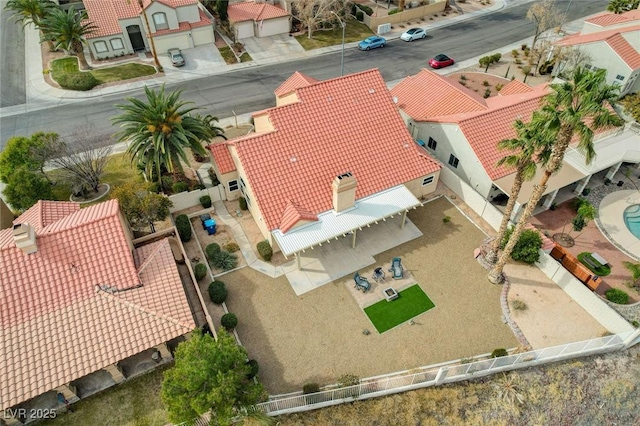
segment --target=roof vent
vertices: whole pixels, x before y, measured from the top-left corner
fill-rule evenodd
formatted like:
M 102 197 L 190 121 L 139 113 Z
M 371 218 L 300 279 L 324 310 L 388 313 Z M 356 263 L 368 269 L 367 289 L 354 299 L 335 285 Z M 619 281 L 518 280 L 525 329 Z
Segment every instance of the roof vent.
M 369 93 L 371 94 L 375 93 L 375 91 L 372 87 L 370 90 L 369 88 Z
M 13 235 L 14 241 L 17 247 L 21 249 L 25 254 L 31 254 L 37 252 L 36 238 L 35 231 L 33 227 L 26 223 L 21 223 L 13 225 Z
M 290 156 L 290 161 L 291 163 L 295 163 L 297 160 L 298 159 L 294 156 L 292 156 L 291 158 Z
M 394 104 L 397 104 L 398 102 L 398 97 L 394 96 L 393 99 Z

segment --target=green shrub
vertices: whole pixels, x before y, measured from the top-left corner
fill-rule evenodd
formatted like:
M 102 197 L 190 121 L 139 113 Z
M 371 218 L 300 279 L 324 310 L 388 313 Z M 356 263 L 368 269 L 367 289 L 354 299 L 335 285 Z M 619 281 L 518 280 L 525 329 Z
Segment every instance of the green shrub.
M 168 189 L 173 187 L 174 181 L 172 177 L 167 175 L 165 175 L 161 177 L 161 184 L 163 189 Z
M 357 6 L 365 13 L 369 16 L 371 16 L 373 13 L 374 12 L 372 8 L 368 6 L 360 4 Z
M 511 254 L 511 258 L 516 261 L 521 261 L 530 264 L 537 262 L 539 258 L 539 250 L 542 245 L 542 239 L 540 235 L 537 231 L 529 229 L 525 229 L 522 233 Z M 501 248 L 503 249 L 509 240 L 513 232 L 513 226 L 507 230 L 501 244 Z
M 232 313 L 227 313 L 222 316 L 221 320 L 221 324 L 226 330 L 230 331 L 234 329 L 237 325 L 238 321 L 236 315 Z
M 206 275 L 207 274 L 207 270 L 206 265 L 202 263 L 197 263 L 194 269 L 194 273 L 197 281 L 199 281 L 203 279 Z
M 237 256 L 226 251 L 221 250 L 212 257 L 212 262 L 215 267 L 226 271 L 235 268 L 237 265 Z
M 211 282 L 208 288 L 208 291 L 211 301 L 217 304 L 222 304 L 226 299 L 228 294 L 225 285 L 222 281 L 216 281 Z
M 248 207 L 246 199 L 243 197 L 239 197 L 238 202 L 239 200 L 239 208 L 244 211 L 248 210 Z
M 509 355 L 507 350 L 503 348 L 498 348 L 493 351 L 490 356 L 491 358 L 495 358 L 507 356 Z
M 629 295 L 625 291 L 614 288 L 611 288 L 605 292 L 605 296 L 606 296 L 608 300 L 614 303 L 624 305 L 628 303 L 629 299 Z
M 239 250 L 240 248 L 238 244 L 234 242 L 230 242 L 224 246 L 225 250 L 230 253 L 233 253 Z
M 177 216 L 175 221 L 176 227 L 180 236 L 181 242 L 186 242 L 190 241 L 192 235 L 192 231 L 190 222 L 188 218 L 185 214 L 180 214 L 182 215 Z
M 247 375 L 247 379 L 251 379 L 257 375 L 259 371 L 259 365 L 256 359 L 250 359 L 245 363 L 249 366 L 250 370 L 248 374 Z
M 257 250 L 263 260 L 268 261 L 270 261 L 272 257 L 273 253 L 272 248 L 267 240 L 266 240 L 259 242 L 257 245 Z
M 513 49 L 511 52 L 511 53 L 514 58 L 519 56 L 519 51 L 517 49 Z
M 487 88 L 486 87 L 484 94 L 483 93 L 483 98 L 485 98 L 485 99 L 491 96 L 491 89 Z
M 388 11 L 388 15 L 392 15 L 400 12 L 400 10 L 396 8 L 397 9 L 395 9 Z
M 158 193 L 162 192 L 159 184 L 157 183 L 159 182 L 152 182 L 149 186 L 149 191 L 151 192 Z
M 488 87 L 490 86 L 489 82 L 485 80 L 483 82 L 483 86 Z
M 444 216 L 442 220 L 444 224 L 451 222 L 451 217 L 449 216 Z
M 358 376 L 351 374 L 344 374 L 338 378 L 338 386 L 341 387 L 346 387 L 358 385 L 360 384 L 360 379 Z
M 70 90 L 85 91 L 91 90 L 93 88 L 98 85 L 98 82 L 94 76 L 89 72 L 75 72 L 71 73 L 64 74 L 59 77 L 55 78 L 55 79 L 62 88 Z
M 183 192 L 188 191 L 189 187 L 187 183 L 182 181 L 179 181 L 172 184 L 172 192 L 177 194 Z
M 490 56 L 491 58 L 492 63 L 498 63 L 500 60 L 502 56 L 501 53 L 496 53 Z
M 208 245 L 207 245 L 205 249 L 205 252 L 208 258 L 212 263 L 214 258 L 221 250 L 220 245 L 216 243 L 212 243 Z
M 199 201 L 203 208 L 210 208 L 212 205 L 211 197 L 208 195 L 206 195 L 199 198 Z
M 303 394 L 310 394 L 317 393 L 321 390 L 319 384 L 315 383 L 308 383 L 303 385 Z
M 640 322 L 636 320 L 632 320 L 630 324 L 636 328 L 640 328 Z
M 356 13 L 356 19 L 361 22 L 363 21 L 364 17 L 364 13 L 361 11 L 359 9 Z
M 462 74 L 460 76 L 460 80 L 467 80 L 467 79 L 466 75 Z
M 496 84 L 495 88 L 497 92 L 501 92 L 499 91 L 505 86 L 502 84 Z
M 626 112 L 632 116 L 636 122 L 640 122 L 640 92 L 635 94 L 629 94 L 623 97 L 620 101 L 624 107 Z
M 220 182 L 213 168 L 209 168 L 208 172 L 212 181 L 212 185 L 215 186 L 221 185 L 220 184 Z

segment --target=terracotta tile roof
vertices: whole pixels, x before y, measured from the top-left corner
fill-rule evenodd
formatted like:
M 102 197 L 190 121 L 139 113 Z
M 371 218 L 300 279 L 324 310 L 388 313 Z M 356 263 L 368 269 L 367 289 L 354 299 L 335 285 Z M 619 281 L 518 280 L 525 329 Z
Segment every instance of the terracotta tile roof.
M 228 173 L 236 170 L 236 167 L 234 163 L 228 148 L 227 142 L 218 143 L 212 144 L 207 147 L 212 154 L 215 163 L 218 167 L 219 172 L 222 174 Z
M 152 34 L 155 36 L 159 36 L 173 33 L 177 33 L 190 30 L 190 29 L 195 28 L 211 25 L 211 20 L 206 16 L 202 10 L 199 10 L 200 21 L 191 23 L 184 21 L 179 23 L 179 27 L 175 29 L 171 29 L 159 30 Z
M 228 17 L 231 22 L 239 22 L 252 20 L 257 21 L 282 17 L 289 16 L 289 13 L 280 8 L 267 3 L 256 3 L 252 1 L 246 1 L 248 2 L 243 2 L 231 4 L 228 7 Z
M 636 9 L 620 14 L 616 14 L 612 12 L 606 12 L 585 20 L 585 22 L 604 27 L 608 26 L 613 25 L 640 20 L 640 10 Z
M 569 46 L 592 43 L 602 41 L 608 44 L 615 53 L 633 70 L 640 67 L 640 52 L 631 45 L 627 40 L 627 38 L 635 37 L 636 38 L 640 37 L 640 25 L 637 25 L 628 27 L 581 35 L 577 34 L 572 35 L 559 40 L 556 44 L 560 46 Z
M 113 200 L 79 210 L 45 226 L 36 234 L 37 252 L 28 256 L 14 245 L 11 229 L 0 231 L 0 294 L 3 304 L 0 314 L 0 346 L 4 349 L 0 361 L 0 411 L 151 347 L 184 334 L 195 327 L 169 244 L 167 239 L 136 249 L 133 256 L 121 222 L 117 200 Z M 34 215 L 18 217 L 18 222 L 28 223 Z
M 294 91 L 299 88 L 308 86 L 319 81 L 303 74 L 297 71 L 277 88 L 274 92 L 276 96 L 282 96 Z
M 79 210 L 81 206 L 77 203 L 73 202 L 66 202 L 39 200 L 37 203 L 19 216 L 20 222 L 17 219 L 13 221 L 14 224 L 25 222 L 33 226 L 36 232 L 49 225 Z
M 299 102 L 270 109 L 259 114 L 266 114 L 276 130 L 271 132 L 251 135 L 230 141 L 235 147 L 252 190 L 269 230 L 274 230 L 279 226 L 287 205 L 292 201 L 306 211 L 315 214 L 332 209 L 332 194 L 331 183 L 336 176 L 350 170 L 358 181 L 356 196 L 358 199 L 427 175 L 441 169 L 437 162 L 421 152 L 409 133 L 378 70 L 375 69 L 317 83 L 296 90 Z
M 592 33 L 582 34 L 573 34 L 565 37 L 557 41 L 555 44 L 561 46 L 569 46 L 579 44 L 583 44 L 606 40 L 610 37 L 620 34 L 638 31 L 640 30 L 640 24 L 633 26 L 615 29 Z
M 606 40 L 607 44 L 613 49 L 628 66 L 633 70 L 640 68 L 640 53 L 620 34 L 616 34 Z M 640 40 L 640 30 L 635 36 Z
M 518 80 L 513 80 L 508 83 L 500 90 L 499 95 L 504 96 L 510 95 L 518 93 L 524 93 L 534 91 L 531 87 L 525 83 L 521 82 Z
M 423 68 L 417 75 L 407 77 L 391 90 L 391 94 L 398 99 L 398 107 L 417 121 L 424 121 L 434 116 L 450 115 L 465 112 L 487 110 L 486 101 L 476 93 L 455 82 L 450 81 L 445 77 Z
M 318 216 L 307 210 L 306 210 L 293 201 L 289 200 L 289 202 L 285 208 L 280 221 L 279 228 L 283 233 L 286 232 L 294 226 L 299 220 L 318 221 Z

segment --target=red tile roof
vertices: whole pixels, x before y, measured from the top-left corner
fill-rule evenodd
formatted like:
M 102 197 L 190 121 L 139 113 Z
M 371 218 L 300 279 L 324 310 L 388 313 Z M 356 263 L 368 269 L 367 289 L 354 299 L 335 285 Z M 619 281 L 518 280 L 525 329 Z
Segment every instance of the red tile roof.
M 633 70 L 640 68 L 640 53 L 620 34 L 616 34 L 606 40 L 607 44 L 613 49 L 628 66 Z M 634 35 L 640 39 L 640 31 Z
M 66 202 L 41 200 L 19 216 L 20 221 L 31 224 L 38 233 L 43 228 L 79 210 L 81 206 L 77 203 L 73 202 Z M 13 220 L 14 224 L 21 223 L 17 220 Z
M 404 79 L 391 90 L 391 94 L 398 99 L 398 107 L 417 121 L 423 121 L 434 116 L 448 115 L 466 112 L 487 110 L 486 101 L 479 95 L 456 82 L 452 82 L 445 77 L 423 68 L 418 74 Z
M 289 13 L 280 8 L 267 3 L 256 3 L 252 1 L 248 1 L 233 4 L 229 4 L 227 11 L 228 11 L 228 17 L 231 22 L 239 22 L 252 20 L 257 21 L 282 17 L 289 16 Z
M 133 256 L 122 225 L 117 201 L 113 200 L 75 211 L 57 221 L 46 224 L 36 232 L 37 253 L 26 255 L 14 243 L 11 229 L 0 231 L 0 296 L 2 303 L 0 314 L 0 347 L 4 348 L 0 361 L 0 410 L 7 408 L 192 330 L 195 325 L 167 239 L 135 249 Z M 66 202 L 58 206 L 45 202 L 40 208 L 42 218 L 52 218 L 62 209 L 68 208 Z M 38 217 L 31 212 L 19 217 L 15 223 L 38 222 Z
M 269 230 L 277 229 L 291 200 L 304 211 L 315 214 L 332 209 L 332 192 L 331 183 L 336 176 L 350 170 L 358 181 L 356 197 L 361 198 L 438 171 L 440 167 L 436 161 L 423 153 L 414 142 L 396 108 L 379 71 L 375 69 L 334 79 L 319 82 L 296 90 L 299 102 L 270 109 L 260 113 L 267 115 L 275 130 L 271 132 L 251 135 L 229 142 L 235 146 L 250 186 Z
M 592 24 L 604 27 L 608 26 L 613 25 L 640 20 L 640 10 L 636 9 L 620 14 L 616 14 L 612 12 L 603 12 L 603 13 L 586 20 L 584 21 Z
M 212 144 L 207 147 L 212 154 L 215 163 L 218 167 L 219 172 L 222 174 L 228 173 L 237 170 L 230 153 L 227 142 L 218 143 Z
M 299 205 L 293 201 L 289 200 L 289 202 L 285 208 L 279 225 L 279 228 L 283 233 L 288 231 L 290 229 L 297 223 L 301 220 L 314 221 L 318 220 L 318 216 L 303 208 Z
M 282 96 L 292 92 L 299 88 L 308 86 L 319 81 L 311 77 L 307 76 L 297 70 L 296 72 L 277 88 L 274 92 L 277 97 Z
M 559 40 L 556 44 L 560 46 L 569 46 L 592 43 L 602 41 L 608 44 L 615 53 L 633 70 L 640 67 L 640 53 L 634 47 L 630 45 L 626 38 L 636 37 L 640 37 L 640 25 L 632 26 L 594 33 L 590 33 L 582 35 L 578 34 L 571 35 Z
M 533 91 L 531 87 L 525 83 L 521 82 L 518 80 L 513 80 L 506 84 L 499 92 L 499 96 L 505 96 L 518 93 L 525 93 Z

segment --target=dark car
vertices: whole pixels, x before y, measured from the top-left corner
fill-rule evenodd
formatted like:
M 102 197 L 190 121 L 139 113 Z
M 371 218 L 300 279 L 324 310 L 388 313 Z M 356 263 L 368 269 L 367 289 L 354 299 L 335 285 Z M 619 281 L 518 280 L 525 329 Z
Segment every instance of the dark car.
M 168 55 L 172 62 L 173 66 L 179 67 L 185 65 L 185 60 L 182 54 L 180 49 L 176 48 L 172 48 L 168 50 Z
M 429 60 L 429 64 L 433 69 L 441 68 L 453 65 L 454 64 L 454 60 L 446 55 L 444 54 L 439 54 Z

